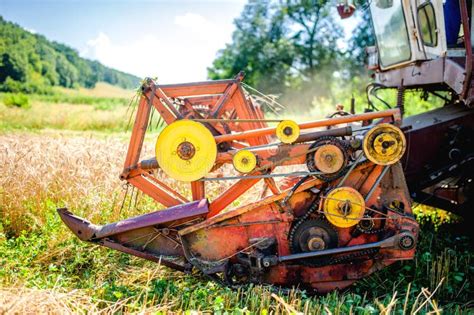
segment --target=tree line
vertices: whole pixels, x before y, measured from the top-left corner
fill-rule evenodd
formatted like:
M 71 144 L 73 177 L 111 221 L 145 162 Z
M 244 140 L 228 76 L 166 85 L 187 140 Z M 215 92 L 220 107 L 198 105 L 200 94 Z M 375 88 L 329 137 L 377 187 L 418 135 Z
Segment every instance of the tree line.
M 369 12 L 366 7 L 359 3 L 357 15 L 359 23 L 348 40 L 346 39 L 336 13 L 335 2 L 330 0 L 282 0 L 278 1 L 264 0 L 250 0 L 239 17 L 234 22 L 236 29 L 229 44 L 219 52 L 211 67 L 208 68 L 208 76 L 212 79 L 222 79 L 232 77 L 241 70 L 246 72 L 245 82 L 268 94 L 280 95 L 280 100 L 296 109 L 307 108 L 315 101 L 315 97 L 333 99 L 337 93 L 335 90 L 346 87 L 359 79 L 366 82 L 368 77 L 364 66 L 365 48 L 374 44 Z M 358 84 L 360 90 L 364 84 Z
M 48 40 L 43 35 L 33 34 L 25 30 L 18 25 L 7 21 L 0 16 L 0 91 L 10 92 L 41 93 L 45 94 L 51 92 L 51 86 L 60 86 L 68 88 L 80 87 L 93 88 L 97 82 L 102 81 L 125 88 L 135 88 L 141 80 L 135 76 L 109 68 L 96 61 L 81 58 L 76 50 L 63 44 Z

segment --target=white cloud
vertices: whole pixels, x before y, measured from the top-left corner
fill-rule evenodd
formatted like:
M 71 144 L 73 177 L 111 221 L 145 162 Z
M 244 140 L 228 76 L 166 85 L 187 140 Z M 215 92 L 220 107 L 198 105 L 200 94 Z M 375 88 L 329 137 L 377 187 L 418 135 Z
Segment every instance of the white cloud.
M 128 42 L 120 42 L 120 38 L 112 38 L 104 32 L 100 32 L 97 37 L 87 41 L 86 49 L 81 51 L 81 55 L 88 58 L 95 59 L 108 66 L 140 76 L 158 77 L 158 83 L 174 83 L 205 80 L 207 75 L 207 67 L 211 65 L 218 50 L 224 47 L 226 42 L 230 41 L 233 25 L 218 26 L 200 15 L 193 13 L 175 16 L 174 21 L 175 26 L 168 33 L 164 34 L 158 30 L 145 33 Z
M 174 21 L 176 25 L 183 27 L 188 28 L 195 31 L 197 30 L 208 29 L 212 27 L 212 23 L 199 14 L 191 13 L 187 12 L 189 13 L 182 15 L 175 16 L 175 17 Z

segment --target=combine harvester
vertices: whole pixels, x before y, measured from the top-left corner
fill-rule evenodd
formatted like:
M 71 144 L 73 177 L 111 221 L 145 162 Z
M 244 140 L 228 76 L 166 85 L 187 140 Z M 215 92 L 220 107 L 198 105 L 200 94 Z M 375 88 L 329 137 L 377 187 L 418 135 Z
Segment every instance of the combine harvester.
M 327 119 L 298 123 L 288 120 L 266 120 L 261 109 L 243 87 L 243 73 L 231 80 L 167 85 L 160 85 L 149 79 L 145 81 L 121 178 L 166 207 L 162 210 L 102 226 L 95 225 L 63 209 L 57 209 L 63 221 L 80 239 L 153 261 L 184 272 L 197 270 L 218 282 L 230 285 L 261 283 L 289 287 L 294 286 L 319 292 L 341 289 L 397 261 L 414 258 L 419 228 L 412 211 L 412 201 L 437 207 L 461 214 L 473 206 L 472 196 L 474 111 L 469 108 L 473 105 L 471 32 L 466 0 L 448 1 L 444 9 L 441 0 L 424 1 L 408 0 L 374 0 L 369 3 L 378 46 L 370 49 L 370 67 L 375 71 L 375 80 L 368 88 L 368 111 L 358 114 L 339 111 Z M 404 92 L 415 88 L 440 97 L 446 102 L 443 107 L 404 119 Z M 156 157 L 141 160 L 140 155 L 152 110 L 156 110 L 167 124 L 156 140 Z M 376 110 L 371 101 L 378 91 L 386 88 L 398 90 L 398 101 L 384 110 Z M 266 190 L 258 201 L 235 206 L 240 197 L 250 190 L 256 196 L 256 184 L 262 181 Z M 173 180 L 189 183 L 188 198 L 155 176 L 158 171 Z M 207 198 L 208 182 L 219 182 L 234 181 L 215 198 Z M 353 7 L 343 3 L 337 7 L 343 17 L 352 14 Z M 457 38 L 461 21 L 464 36 Z M 444 14 L 452 14 L 454 18 L 447 19 L 445 24 Z M 451 30 L 457 28 L 454 38 Z

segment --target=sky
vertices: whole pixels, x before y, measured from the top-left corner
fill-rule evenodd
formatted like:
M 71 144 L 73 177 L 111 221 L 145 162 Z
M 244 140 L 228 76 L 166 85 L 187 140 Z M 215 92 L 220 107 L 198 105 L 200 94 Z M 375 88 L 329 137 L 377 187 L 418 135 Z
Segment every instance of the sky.
M 206 0 L 202 1 L 182 0 L 140 0 L 136 1 L 130 0 L 0 0 L 0 15 L 9 21 L 15 22 L 31 32 L 43 34 L 49 39 L 64 43 L 76 49 L 82 57 L 100 61 L 107 66 L 142 77 L 156 77 L 161 84 L 184 82 L 201 81 L 207 79 L 207 67 L 211 66 L 218 51 L 231 41 L 231 35 L 235 28 L 233 20 L 239 16 L 247 0 Z M 350 33 L 350 25 L 345 32 Z

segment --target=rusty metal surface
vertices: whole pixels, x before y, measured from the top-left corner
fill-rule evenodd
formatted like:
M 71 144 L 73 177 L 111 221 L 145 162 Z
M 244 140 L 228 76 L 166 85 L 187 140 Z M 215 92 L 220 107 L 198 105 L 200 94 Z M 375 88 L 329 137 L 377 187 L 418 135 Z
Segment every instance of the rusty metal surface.
M 138 229 L 149 226 L 153 226 L 183 219 L 191 219 L 198 216 L 203 216 L 207 214 L 208 210 L 208 204 L 206 199 L 205 199 L 184 204 L 158 211 L 135 217 L 126 219 L 118 222 L 102 226 L 95 234 L 95 238 L 101 238 L 108 237 L 112 235 L 126 232 L 131 230 Z

